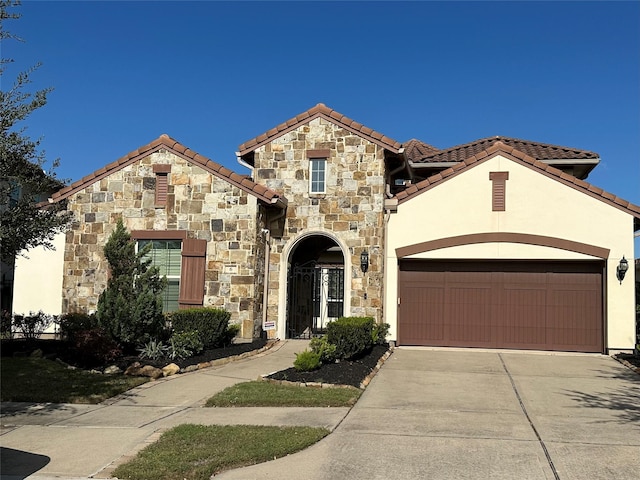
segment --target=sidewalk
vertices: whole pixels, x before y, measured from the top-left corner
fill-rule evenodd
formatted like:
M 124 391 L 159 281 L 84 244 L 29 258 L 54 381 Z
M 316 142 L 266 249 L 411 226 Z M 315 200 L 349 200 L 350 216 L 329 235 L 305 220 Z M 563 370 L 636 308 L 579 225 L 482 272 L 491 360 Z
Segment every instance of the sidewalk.
M 308 341 L 283 341 L 264 353 L 219 367 L 212 367 L 147 383 L 101 405 L 46 404 L 2 403 L 0 444 L 2 448 L 0 478 L 6 480 L 29 478 L 40 480 L 51 478 L 77 479 L 82 478 L 107 478 L 115 466 L 157 439 L 165 429 L 184 423 L 209 424 L 302 425 L 323 427 L 333 430 L 348 412 L 349 408 L 202 408 L 207 399 L 221 390 L 237 383 L 254 380 L 260 376 L 290 367 L 295 359 L 295 353 L 306 349 Z

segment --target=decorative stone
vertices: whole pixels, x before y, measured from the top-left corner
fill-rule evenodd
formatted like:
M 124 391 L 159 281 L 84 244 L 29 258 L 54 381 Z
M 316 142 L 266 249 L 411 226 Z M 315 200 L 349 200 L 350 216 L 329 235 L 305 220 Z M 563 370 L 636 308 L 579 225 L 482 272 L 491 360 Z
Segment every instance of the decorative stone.
M 138 376 L 141 368 L 141 363 L 136 361 L 127 368 L 124 373 L 126 375 L 134 376 Z
M 151 378 L 155 380 L 163 376 L 163 372 L 161 369 L 154 367 L 150 365 L 144 365 L 139 371 L 139 376 L 146 376 Z
M 107 375 L 111 375 L 118 374 L 122 373 L 122 371 L 118 366 L 114 365 L 110 366 L 108 366 L 108 367 L 104 369 L 103 373 Z
M 43 352 L 41 349 L 37 349 L 32 352 L 31 351 L 30 357 L 33 358 L 43 358 Z
M 180 367 L 174 363 L 172 363 L 162 368 L 163 376 L 167 377 L 176 374 L 180 371 Z

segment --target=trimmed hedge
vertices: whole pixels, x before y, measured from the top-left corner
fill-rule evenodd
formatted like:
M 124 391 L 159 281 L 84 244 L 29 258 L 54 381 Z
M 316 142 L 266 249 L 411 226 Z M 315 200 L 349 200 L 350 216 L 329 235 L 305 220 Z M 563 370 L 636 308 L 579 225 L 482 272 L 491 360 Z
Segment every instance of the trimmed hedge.
M 204 348 L 205 349 L 217 348 L 223 346 L 229 341 L 227 332 L 229 324 L 230 313 L 223 309 L 211 308 L 191 308 L 173 312 L 168 316 L 174 333 L 184 333 L 197 331 Z
M 373 333 L 375 322 L 372 317 L 341 317 L 327 325 L 327 342 L 336 346 L 335 357 L 341 359 L 351 359 L 359 356 L 369 351 L 373 346 Z

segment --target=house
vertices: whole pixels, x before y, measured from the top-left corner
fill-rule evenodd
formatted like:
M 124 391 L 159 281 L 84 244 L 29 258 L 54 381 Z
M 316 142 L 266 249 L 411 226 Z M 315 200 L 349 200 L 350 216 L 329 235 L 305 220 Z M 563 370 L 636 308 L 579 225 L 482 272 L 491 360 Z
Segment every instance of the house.
M 52 195 L 50 202 L 65 202 L 75 219 L 64 240 L 64 248 L 48 255 L 49 271 L 63 282 L 57 304 L 60 311 L 95 311 L 99 294 L 106 287 L 107 267 L 101 250 L 120 216 L 140 246 L 152 241 L 152 258 L 169 280 L 164 299 L 166 311 L 195 305 L 220 306 L 230 311 L 244 338 L 259 336 L 264 328 L 270 337 L 299 338 L 321 333 L 330 321 L 342 315 L 369 316 L 391 324 L 390 339 L 402 345 L 437 345 L 598 352 L 632 348 L 635 342 L 634 271 L 621 281 L 616 276 L 622 257 L 634 259 L 633 232 L 640 229 L 640 208 L 583 181 L 600 160 L 594 152 L 503 137 L 488 138 L 442 150 L 415 139 L 403 144 L 350 119 L 321 103 L 239 146 L 238 162 L 250 170 L 250 177 L 234 173 L 165 135 Z M 28 278 L 19 275 L 29 268 L 18 263 L 15 304 L 25 305 Z

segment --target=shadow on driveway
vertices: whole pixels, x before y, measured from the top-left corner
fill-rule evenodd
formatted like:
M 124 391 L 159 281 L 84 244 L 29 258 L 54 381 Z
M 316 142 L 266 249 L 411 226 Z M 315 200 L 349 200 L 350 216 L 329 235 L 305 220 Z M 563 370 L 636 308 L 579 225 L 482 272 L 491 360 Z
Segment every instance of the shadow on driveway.
M 47 465 L 50 461 L 49 457 L 24 451 L 4 447 L 0 447 L 0 469 L 3 480 L 14 480 L 23 479 L 35 473 Z

